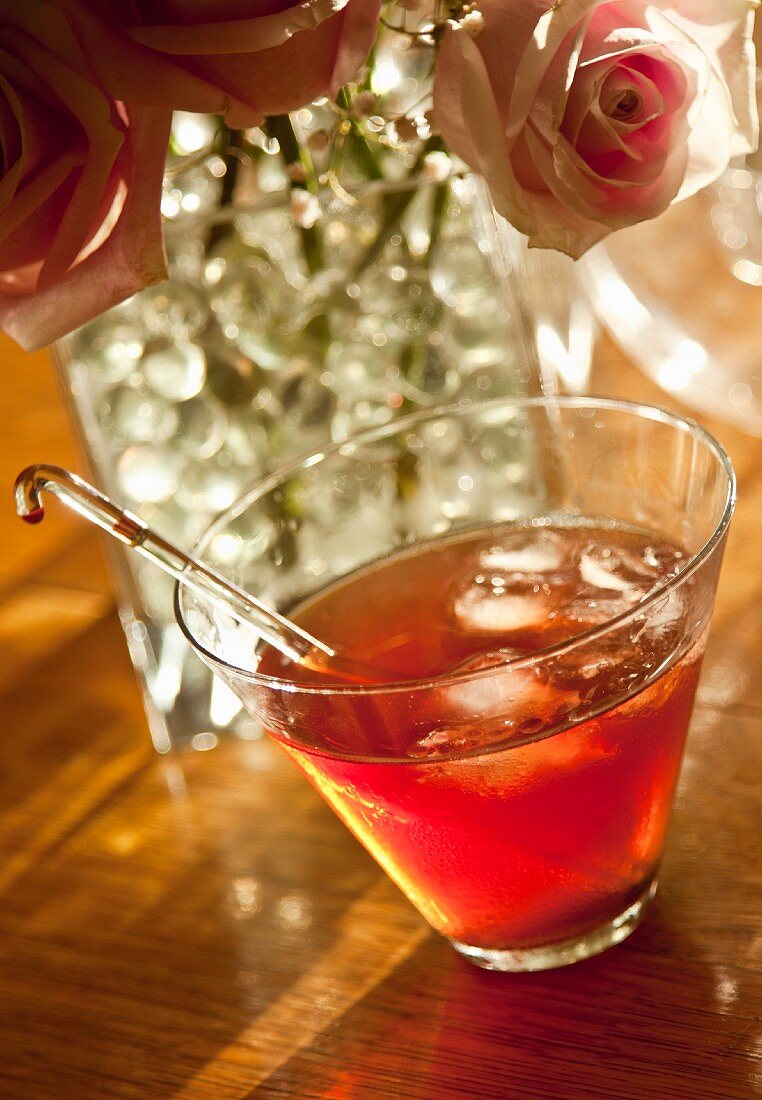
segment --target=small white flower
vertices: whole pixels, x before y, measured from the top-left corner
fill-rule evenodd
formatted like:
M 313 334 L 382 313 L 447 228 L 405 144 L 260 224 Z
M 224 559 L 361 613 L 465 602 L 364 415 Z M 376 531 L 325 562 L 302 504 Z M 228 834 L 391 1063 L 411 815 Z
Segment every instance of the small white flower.
M 287 166 L 287 175 L 292 182 L 299 184 L 303 184 L 306 179 L 306 173 L 302 164 L 298 162 L 295 162 Z
M 440 183 L 446 180 L 450 176 L 452 164 L 449 155 L 442 151 L 435 151 L 426 155 L 424 159 L 422 172 L 425 179 L 430 182 L 435 183 Z
M 394 120 L 394 125 L 398 139 L 404 143 L 412 142 L 418 139 L 419 135 L 417 126 L 414 120 L 404 116 Z
M 483 13 L 476 8 L 463 16 L 459 21 L 462 28 L 470 37 L 475 38 L 484 30 L 485 21 Z
M 318 155 L 326 151 L 330 144 L 330 134 L 325 130 L 321 129 L 312 133 L 307 140 L 307 145 L 311 153 Z
M 355 96 L 352 102 L 352 113 L 358 118 L 368 118 L 376 112 L 378 100 L 375 94 L 368 91 L 364 91 Z
M 296 188 L 291 191 L 291 213 L 296 225 L 305 229 L 312 228 L 322 215 L 319 202 L 316 196 L 301 188 Z

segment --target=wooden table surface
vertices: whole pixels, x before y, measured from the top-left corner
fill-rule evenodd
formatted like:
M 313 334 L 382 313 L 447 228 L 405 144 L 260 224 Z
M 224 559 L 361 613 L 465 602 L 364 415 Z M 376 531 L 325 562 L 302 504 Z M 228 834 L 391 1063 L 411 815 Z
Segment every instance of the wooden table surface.
M 762 747 L 762 444 L 718 423 L 706 422 L 729 449 L 739 473 L 740 495 L 657 900 L 643 926 L 622 947 L 568 969 L 531 975 L 498 975 L 473 968 L 432 932 L 280 752 L 265 740 L 224 744 L 213 751 L 163 757 L 154 754 L 100 556 L 99 536 L 55 506 L 43 526 L 30 530 L 13 518 L 8 491 L 15 473 L 29 461 L 76 462 L 66 418 L 46 356 L 23 356 L 4 342 L 0 468 L 3 556 L 0 565 L 0 687 L 4 730 L 0 746 L 0 1097 L 15 1100 L 116 1098 L 238 1100 L 251 1097 L 335 1100 L 435 1100 L 513 1098 L 747 1098 L 762 1092 L 759 778 Z M 594 390 L 670 402 L 645 382 L 605 340 L 599 351 Z

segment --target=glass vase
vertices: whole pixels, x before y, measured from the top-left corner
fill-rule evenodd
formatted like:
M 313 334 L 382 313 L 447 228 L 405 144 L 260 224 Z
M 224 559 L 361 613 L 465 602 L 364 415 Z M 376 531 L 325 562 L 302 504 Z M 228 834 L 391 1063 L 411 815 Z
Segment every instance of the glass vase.
M 531 394 L 556 387 L 584 390 L 594 327 L 572 269 L 560 258 L 530 256 L 518 235 L 492 215 L 479 182 L 468 176 L 435 183 L 371 184 L 354 193 L 326 191 L 305 218 L 285 192 L 262 197 L 253 204 L 196 215 L 179 213 L 165 228 L 171 279 L 144 291 L 91 322 L 56 347 L 57 357 L 90 477 L 171 541 L 186 547 L 251 484 L 299 454 L 385 424 L 401 414 L 449 403 Z M 176 747 L 211 748 L 225 732 L 253 738 L 260 732 L 235 695 L 193 655 L 172 617 L 171 581 L 134 555 L 109 547 L 116 576 L 120 615 L 143 694 L 154 744 L 161 753 Z M 248 536 L 253 556 L 267 533 L 254 525 Z

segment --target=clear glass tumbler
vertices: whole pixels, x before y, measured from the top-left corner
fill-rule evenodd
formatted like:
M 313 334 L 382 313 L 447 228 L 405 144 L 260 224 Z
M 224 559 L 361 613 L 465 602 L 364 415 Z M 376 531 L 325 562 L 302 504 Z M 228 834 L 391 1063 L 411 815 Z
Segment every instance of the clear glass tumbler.
M 725 452 L 698 424 L 656 408 L 589 398 L 503 400 L 425 411 L 295 462 L 252 489 L 204 534 L 193 552 L 354 659 L 360 682 L 294 666 L 252 641 L 251 633 L 184 590 L 176 595 L 178 622 L 202 658 L 231 687 L 435 929 L 477 965 L 498 970 L 536 970 L 573 963 L 621 941 L 636 927 L 653 895 L 734 500 L 734 474 Z

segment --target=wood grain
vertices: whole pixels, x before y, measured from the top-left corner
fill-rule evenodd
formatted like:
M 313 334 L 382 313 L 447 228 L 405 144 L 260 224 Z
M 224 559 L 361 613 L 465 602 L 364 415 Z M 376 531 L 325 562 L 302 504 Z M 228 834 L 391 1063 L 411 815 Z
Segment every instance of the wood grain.
M 573 968 L 542 974 L 505 977 L 474 970 L 433 934 L 279 751 L 265 740 L 224 744 L 212 752 L 161 758 L 153 753 L 94 534 L 54 509 L 45 525 L 31 532 L 12 518 L 7 489 L 18 468 L 30 461 L 76 461 L 64 411 L 45 358 L 25 357 L 4 344 L 3 439 L 0 463 L 4 557 L 0 565 L 0 703 L 4 720 L 0 754 L 0 1096 L 5 1100 L 132 1098 L 187 1100 L 408 1100 L 550 1098 L 746 1100 L 762 1091 L 762 957 L 759 784 L 762 749 L 762 444 L 720 424 L 708 423 L 728 448 L 739 472 L 740 502 L 728 549 L 710 646 L 656 904 L 644 925 L 622 947 Z M 595 391 L 667 402 L 604 341 L 596 368 Z

